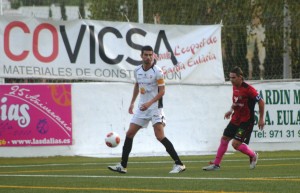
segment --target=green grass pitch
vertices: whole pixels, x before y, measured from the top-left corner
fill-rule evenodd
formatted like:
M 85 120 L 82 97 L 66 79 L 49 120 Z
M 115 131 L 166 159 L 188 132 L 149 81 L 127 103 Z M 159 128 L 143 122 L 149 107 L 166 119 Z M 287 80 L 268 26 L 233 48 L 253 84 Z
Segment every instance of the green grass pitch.
M 57 157 L 21 158 L 0 158 L 0 193 L 90 193 L 94 192 L 109 193 L 142 193 L 146 192 L 161 193 L 257 193 L 296 193 L 300 192 L 300 151 L 278 151 L 276 152 L 259 152 L 260 155 L 257 167 L 253 170 L 249 170 L 249 159 L 244 155 L 238 152 L 225 155 L 221 166 L 221 170 L 217 171 L 202 171 L 202 167 L 207 165 L 210 160 L 213 160 L 214 155 L 185 156 L 181 156 L 182 160 L 188 169 L 185 172 L 177 174 L 169 174 L 173 163 L 169 157 L 130 157 L 128 165 L 128 170 L 127 174 L 121 174 L 113 172 L 107 169 L 108 165 L 119 163 L 119 158 L 109 158 L 71 157 L 65 157 L 61 156 Z

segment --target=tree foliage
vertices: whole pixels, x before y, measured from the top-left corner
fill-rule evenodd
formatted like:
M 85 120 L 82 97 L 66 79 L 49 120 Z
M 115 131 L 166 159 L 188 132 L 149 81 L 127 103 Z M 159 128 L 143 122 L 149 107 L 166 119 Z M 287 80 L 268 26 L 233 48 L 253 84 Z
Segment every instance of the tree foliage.
M 284 35 L 284 28 L 283 26 L 284 18 L 288 16 L 283 14 L 283 9 L 286 1 L 289 6 L 289 10 L 291 18 L 291 30 L 290 39 L 292 49 L 291 53 L 293 78 L 300 78 L 300 53 L 299 49 L 300 45 L 300 32 L 300 5 L 299 0 L 211 0 L 195 0 L 191 1 L 175 0 L 144 0 L 144 23 L 154 23 L 153 15 L 159 12 L 161 24 L 192 25 L 206 25 L 219 23 L 223 24 L 222 34 L 223 60 L 225 73 L 227 75 L 232 66 L 237 65 L 241 66 L 247 73 L 248 65 L 246 57 L 247 49 L 247 26 L 250 25 L 253 19 L 253 12 L 255 5 L 261 6 L 262 10 L 260 17 L 262 24 L 265 29 L 265 40 L 263 43 L 266 50 L 266 57 L 264 61 L 265 69 L 265 77 L 268 79 L 279 79 L 283 78 L 282 72 L 283 66 L 283 53 L 287 52 L 283 49 Z M 130 22 L 138 22 L 138 7 L 137 0 L 112 0 L 89 0 L 90 5 L 89 9 L 91 14 L 89 17 L 96 20 L 119 21 L 127 21 L 126 16 Z M 254 66 L 253 72 L 257 75 L 253 78 L 258 78 L 259 70 L 258 66 L 259 60 L 256 54 L 253 60 Z M 127 9 L 123 9 L 126 3 Z

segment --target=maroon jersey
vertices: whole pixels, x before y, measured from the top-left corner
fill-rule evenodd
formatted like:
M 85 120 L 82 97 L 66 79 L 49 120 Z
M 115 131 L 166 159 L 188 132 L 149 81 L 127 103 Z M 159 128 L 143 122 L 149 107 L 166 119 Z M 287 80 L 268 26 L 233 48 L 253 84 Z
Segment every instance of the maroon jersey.
M 255 88 L 248 84 L 244 82 L 243 82 L 240 87 L 233 86 L 233 98 L 232 96 L 233 104 L 233 108 L 234 112 L 231 119 L 231 123 L 235 125 L 240 125 L 240 123 L 250 121 L 250 122 L 254 122 L 254 111 L 255 103 L 261 99 L 261 97 L 255 89 Z

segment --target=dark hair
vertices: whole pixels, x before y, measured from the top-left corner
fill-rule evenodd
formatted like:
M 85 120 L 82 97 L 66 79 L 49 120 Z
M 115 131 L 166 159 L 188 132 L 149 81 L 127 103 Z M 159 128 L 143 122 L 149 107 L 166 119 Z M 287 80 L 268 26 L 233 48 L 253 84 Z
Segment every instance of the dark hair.
M 242 76 L 243 78 L 243 72 L 240 67 L 236 66 L 233 68 L 232 69 L 230 72 L 230 73 L 234 73 L 238 76 Z
M 147 45 L 145 46 L 143 46 L 141 50 L 141 54 L 143 54 L 144 51 L 152 51 L 153 53 L 153 48 L 151 46 Z

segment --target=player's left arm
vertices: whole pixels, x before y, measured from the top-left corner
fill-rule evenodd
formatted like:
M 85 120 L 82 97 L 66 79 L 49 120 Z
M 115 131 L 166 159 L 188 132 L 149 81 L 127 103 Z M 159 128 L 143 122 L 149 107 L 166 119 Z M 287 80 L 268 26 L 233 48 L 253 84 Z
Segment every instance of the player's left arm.
M 265 124 L 264 117 L 265 102 L 264 101 L 261 97 L 259 101 L 258 100 L 259 111 L 259 115 L 258 126 L 260 130 L 263 130 Z
M 264 116 L 265 107 L 265 103 L 263 99 L 259 93 L 258 93 L 254 87 L 250 86 L 249 93 L 250 91 L 250 97 L 255 98 L 256 102 L 258 102 L 259 111 L 258 126 L 260 130 L 263 130 L 265 125 Z
M 161 85 L 163 86 L 159 86 L 158 89 L 158 93 L 153 99 L 148 102 L 152 104 L 150 106 L 157 101 L 162 98 L 165 93 L 165 85 Z
M 162 98 L 162 97 L 165 93 L 165 85 L 161 85 L 163 86 L 159 86 L 158 89 L 158 94 L 153 98 L 149 101 L 145 103 L 142 106 L 141 104 L 140 110 L 142 111 L 147 110 L 150 106 L 161 98 Z

